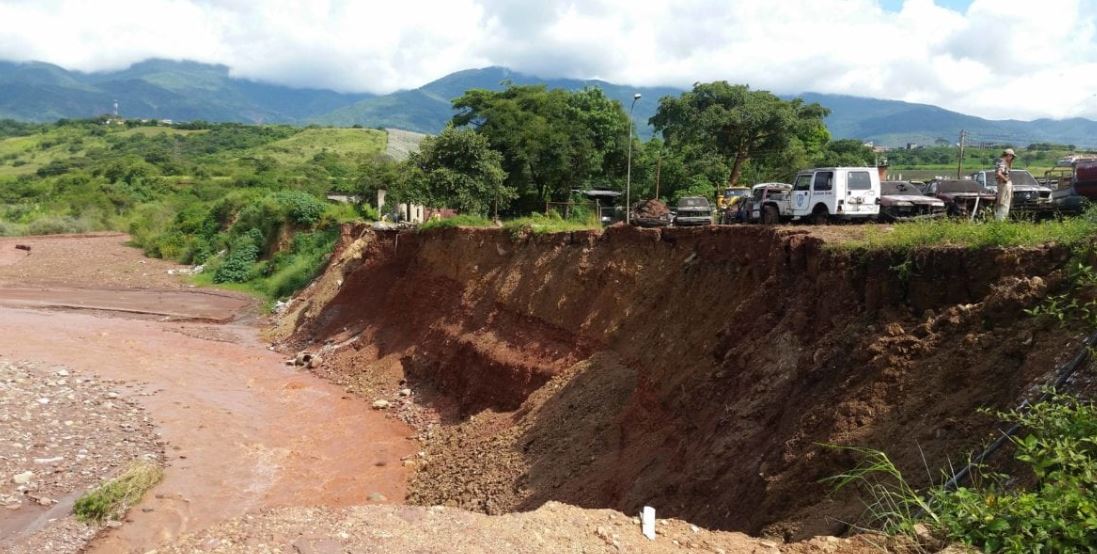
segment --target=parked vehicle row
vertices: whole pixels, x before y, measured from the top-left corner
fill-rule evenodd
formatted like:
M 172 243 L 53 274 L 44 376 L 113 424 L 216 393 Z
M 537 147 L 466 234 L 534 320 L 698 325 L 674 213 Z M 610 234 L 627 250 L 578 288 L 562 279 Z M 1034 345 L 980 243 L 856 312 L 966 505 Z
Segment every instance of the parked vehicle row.
M 997 192 L 993 169 L 974 172 L 969 179 L 936 180 L 925 183 L 905 181 L 881 181 L 879 169 L 872 167 L 828 167 L 800 171 L 791 184 L 774 182 L 757 184 L 752 187 L 729 187 L 718 196 L 715 208 L 707 198 L 699 196 L 681 198 L 675 207 L 669 208 L 657 200 L 640 202 L 633 206 L 633 223 L 643 226 L 681 226 L 708 225 L 714 222 L 776 224 L 795 220 L 817 224 L 839 221 L 898 221 L 947 217 L 989 216 L 994 210 Z M 1090 202 L 1097 202 L 1097 159 L 1076 161 L 1070 172 L 1060 171 L 1052 186 L 1038 182 L 1027 170 L 1011 170 L 1011 177 L 1014 187 L 1012 212 L 1019 216 L 1040 218 L 1081 213 Z M 657 203 L 662 209 L 653 209 L 651 202 Z

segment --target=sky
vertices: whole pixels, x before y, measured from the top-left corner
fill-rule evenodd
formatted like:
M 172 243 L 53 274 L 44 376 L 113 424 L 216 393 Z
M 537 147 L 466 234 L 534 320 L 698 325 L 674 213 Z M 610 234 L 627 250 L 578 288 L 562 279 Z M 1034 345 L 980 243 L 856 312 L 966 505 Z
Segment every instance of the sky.
M 699 81 L 725 80 L 785 94 L 807 92 L 838 93 L 927 103 L 987 118 L 1097 117 L 1097 0 L 526 0 L 272 1 L 251 0 L 0 0 L 0 60 L 43 61 L 82 71 L 115 70 L 152 57 L 226 64 L 234 76 L 292 86 L 379 93 L 413 88 L 457 70 L 496 65 L 544 77 L 598 78 L 622 84 L 688 86 Z

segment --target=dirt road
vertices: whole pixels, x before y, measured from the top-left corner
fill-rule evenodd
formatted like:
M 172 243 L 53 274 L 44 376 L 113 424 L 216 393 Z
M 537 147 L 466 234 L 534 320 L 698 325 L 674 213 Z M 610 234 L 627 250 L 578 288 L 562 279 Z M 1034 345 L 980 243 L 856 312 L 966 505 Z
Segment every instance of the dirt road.
M 0 357 L 63 365 L 99 376 L 137 384 L 123 390 L 148 410 L 165 444 L 167 463 L 165 479 L 131 510 L 125 524 L 104 534 L 92 544 L 92 552 L 147 551 L 163 541 L 257 509 L 301 505 L 347 506 L 375 502 L 402 502 L 406 475 L 400 459 L 413 453 L 409 429 L 371 410 L 367 403 L 347 397 L 342 390 L 310 374 L 285 365 L 282 358 L 258 341 L 256 327 L 240 323 L 212 325 L 208 321 L 227 321 L 251 304 L 245 297 L 192 289 L 167 272 L 175 264 L 142 258 L 139 251 L 124 246 L 125 236 L 110 235 L 74 238 L 0 239 Z M 32 254 L 10 255 L 16 242 L 32 245 Z

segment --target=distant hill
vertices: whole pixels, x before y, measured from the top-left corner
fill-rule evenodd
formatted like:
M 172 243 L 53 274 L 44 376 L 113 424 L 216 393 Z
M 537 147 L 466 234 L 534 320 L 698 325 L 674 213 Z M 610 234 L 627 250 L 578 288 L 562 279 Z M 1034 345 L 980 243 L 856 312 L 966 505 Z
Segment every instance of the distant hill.
M 0 62 L 0 117 L 33 121 L 50 121 L 62 118 L 88 118 L 112 112 L 114 99 L 119 101 L 121 115 L 132 118 L 215 121 L 304 123 L 311 117 L 368 98 L 369 94 L 342 94 L 327 90 L 297 89 L 231 77 L 227 67 L 183 61 L 148 60 L 117 72 L 87 73 L 69 71 L 57 66 L 40 62 L 22 63 Z
M 635 105 L 634 118 L 642 136 L 650 136 L 651 132 L 646 122 L 654 114 L 661 96 L 681 94 L 681 90 L 669 87 L 636 87 L 595 80 L 561 79 L 545 79 L 499 67 L 459 71 L 415 89 L 365 99 L 316 118 L 319 123 L 343 126 L 357 124 L 373 127 L 396 127 L 426 133 L 437 133 L 454 114 L 451 101 L 470 89 L 502 90 L 507 82 L 519 85 L 543 84 L 550 88 L 577 90 L 587 87 L 599 87 L 610 97 L 617 100 L 628 109 L 636 92 L 642 93 L 642 99 Z
M 438 132 L 452 116 L 451 100 L 471 88 L 501 90 L 506 82 L 576 90 L 590 85 L 600 88 L 627 108 L 636 92 L 643 94 L 633 113 L 641 136 L 651 136 L 647 123 L 662 96 L 679 94 L 682 90 L 670 87 L 636 87 L 595 80 L 546 79 L 500 67 L 462 70 L 413 89 L 383 95 L 345 94 L 319 89 L 298 89 L 232 77 L 225 66 L 183 61 L 147 60 L 120 71 L 97 73 L 73 72 L 51 64 L 0 62 L 0 117 L 36 121 L 92 117 L 111 112 L 113 100 L 118 99 L 122 116 L 138 118 L 283 123 L 396 128 L 425 133 Z M 929 105 L 851 96 L 805 93 L 803 99 L 824 105 L 833 111 L 827 121 L 833 137 L 861 139 L 890 147 L 912 143 L 931 145 L 938 141 L 956 142 L 961 128 L 967 131 L 974 142 L 1009 143 L 1021 146 L 1041 141 L 1097 148 L 1097 122 L 1085 119 L 1023 121 L 982 119 Z
M 990 120 L 954 112 L 930 105 L 839 95 L 807 93 L 800 96 L 809 102 L 818 102 L 832 111 L 826 122 L 834 137 L 870 140 L 882 145 L 900 146 L 910 143 L 932 146 L 936 140 L 944 140 L 954 145 L 959 139 L 960 130 L 965 130 L 973 143 L 986 143 L 1024 145 L 1047 142 L 1061 144 L 1073 144 L 1079 147 L 1097 147 L 1097 122 L 1081 118 L 1060 120 L 1042 119 L 1031 121 L 1007 120 Z

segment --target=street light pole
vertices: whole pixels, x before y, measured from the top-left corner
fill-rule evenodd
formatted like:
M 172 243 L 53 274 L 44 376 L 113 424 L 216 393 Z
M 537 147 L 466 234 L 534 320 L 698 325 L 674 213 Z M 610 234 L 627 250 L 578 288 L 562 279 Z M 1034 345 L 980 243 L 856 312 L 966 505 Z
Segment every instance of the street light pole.
M 636 103 L 641 97 L 641 93 L 635 93 L 630 107 L 629 114 L 628 148 L 627 161 L 626 194 L 626 223 L 631 225 L 631 201 L 630 197 L 631 177 L 631 167 L 632 135 L 633 111 Z

